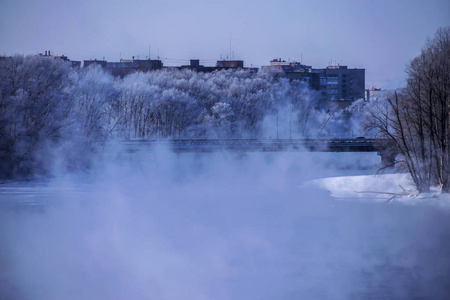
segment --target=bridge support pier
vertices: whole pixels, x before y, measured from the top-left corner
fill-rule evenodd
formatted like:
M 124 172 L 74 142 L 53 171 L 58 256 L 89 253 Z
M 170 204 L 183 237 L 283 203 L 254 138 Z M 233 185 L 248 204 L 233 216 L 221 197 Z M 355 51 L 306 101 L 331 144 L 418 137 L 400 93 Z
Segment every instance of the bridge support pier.
M 394 167 L 395 165 L 395 163 L 396 153 L 393 153 L 389 151 L 383 150 L 381 152 L 380 150 L 377 154 L 381 156 L 381 163 L 383 167 Z

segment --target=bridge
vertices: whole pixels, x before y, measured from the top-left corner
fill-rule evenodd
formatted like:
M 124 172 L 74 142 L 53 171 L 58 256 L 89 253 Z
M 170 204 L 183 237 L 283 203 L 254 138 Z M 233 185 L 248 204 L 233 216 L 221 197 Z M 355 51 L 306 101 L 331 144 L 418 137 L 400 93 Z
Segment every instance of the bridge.
M 375 152 L 379 150 L 375 146 L 378 140 L 372 139 L 356 138 L 358 139 L 197 139 L 163 140 L 148 140 L 140 139 L 124 141 L 121 144 L 125 145 L 128 151 L 134 151 L 152 148 L 160 146 L 168 148 L 176 152 L 209 152 L 225 150 L 229 151 L 260 152 L 304 151 L 329 152 Z
M 140 139 L 123 141 L 121 144 L 125 146 L 126 150 L 130 152 L 152 149 L 159 147 L 169 149 L 177 153 L 190 152 L 208 152 L 225 151 L 248 152 L 277 152 L 300 151 L 327 152 L 376 152 L 381 156 L 383 165 L 387 165 L 393 162 L 395 157 L 383 149 L 379 147 L 381 140 L 373 139 L 357 138 L 355 139 L 191 139 L 157 140 L 150 140 Z
M 211 152 L 224 150 L 228 151 L 259 152 L 274 152 L 297 151 L 334 152 L 375 152 L 379 150 L 375 146 L 378 140 L 372 139 L 356 138 L 358 139 L 197 139 L 163 140 L 148 140 L 140 139 L 124 141 L 121 144 L 125 145 L 128 151 L 134 152 L 134 151 L 154 148 L 160 146 L 167 148 L 175 152 Z

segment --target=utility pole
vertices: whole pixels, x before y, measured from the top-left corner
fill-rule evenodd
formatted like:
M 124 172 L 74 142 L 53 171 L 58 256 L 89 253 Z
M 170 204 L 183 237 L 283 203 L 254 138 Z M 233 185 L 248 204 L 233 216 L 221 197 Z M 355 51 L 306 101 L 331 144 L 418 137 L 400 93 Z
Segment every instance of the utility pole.
M 230 38 L 230 52 L 229 55 L 231 61 L 232 59 L 232 49 L 231 40 L 231 36 Z
M 276 119 L 277 127 L 277 136 L 276 134 L 277 137 L 277 141 L 278 139 L 278 108 L 277 110 L 277 115 Z
M 289 131 L 290 136 L 290 140 L 292 140 L 292 105 L 291 107 L 290 116 L 289 125 L 290 127 L 289 129 L 290 133 Z

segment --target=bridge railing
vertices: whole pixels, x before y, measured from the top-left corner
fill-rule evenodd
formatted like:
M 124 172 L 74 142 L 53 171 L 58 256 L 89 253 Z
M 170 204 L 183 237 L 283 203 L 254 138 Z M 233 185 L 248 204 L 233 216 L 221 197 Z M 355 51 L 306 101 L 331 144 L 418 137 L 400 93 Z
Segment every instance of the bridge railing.
M 361 139 L 356 139 L 185 139 L 163 140 L 151 140 L 139 139 L 123 141 L 123 144 L 133 147 L 141 147 L 161 145 L 169 147 L 173 149 L 191 148 L 201 148 L 212 147 L 215 149 L 221 147 L 227 149 L 256 149 L 261 148 L 262 150 L 279 149 L 279 151 L 292 148 L 300 150 L 303 148 L 306 150 L 323 151 L 350 151 L 353 149 L 356 151 L 376 151 L 375 146 L 378 140 L 372 139 Z
M 337 144 L 344 143 L 367 144 L 373 144 L 380 140 L 374 139 L 174 139 L 166 140 L 144 139 L 131 139 L 122 141 L 122 143 L 138 143 L 161 144 L 194 144 L 198 145 L 205 144 L 312 144 L 319 143 L 328 144 L 333 143 Z

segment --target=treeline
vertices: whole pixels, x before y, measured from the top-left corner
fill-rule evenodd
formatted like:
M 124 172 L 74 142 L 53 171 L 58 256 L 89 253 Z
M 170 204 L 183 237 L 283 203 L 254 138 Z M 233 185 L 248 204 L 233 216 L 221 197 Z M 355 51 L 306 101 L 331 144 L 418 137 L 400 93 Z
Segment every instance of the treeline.
M 199 73 L 188 70 L 165 70 L 146 73 L 135 73 L 122 78 L 114 78 L 99 67 L 74 70 L 60 60 L 31 56 L 17 56 L 0 60 L 0 161 L 2 165 L 0 177 L 7 178 L 32 174 L 45 174 L 55 169 L 77 168 L 87 166 L 92 153 L 98 151 L 110 138 L 129 139 L 135 138 L 154 139 L 210 138 L 280 138 L 323 137 L 340 137 L 354 134 L 362 103 L 357 103 L 345 110 L 334 107 L 318 109 L 318 94 L 299 81 L 291 81 L 265 73 L 254 73 L 243 70 L 227 70 L 210 73 Z

